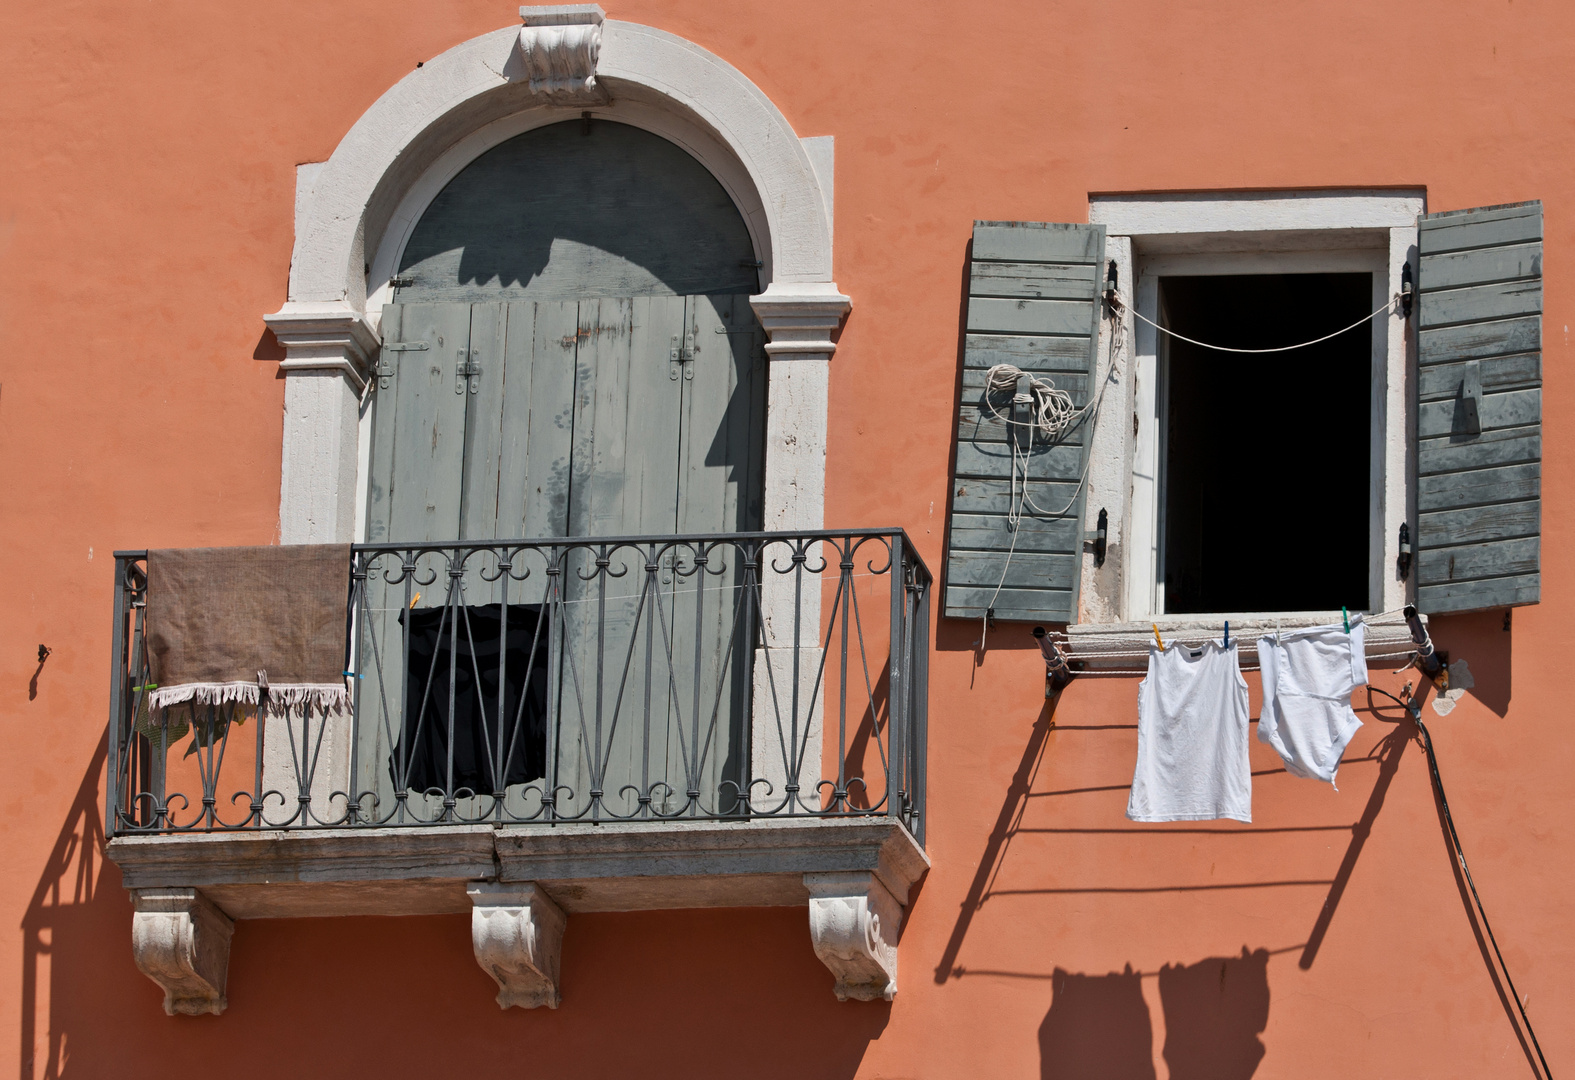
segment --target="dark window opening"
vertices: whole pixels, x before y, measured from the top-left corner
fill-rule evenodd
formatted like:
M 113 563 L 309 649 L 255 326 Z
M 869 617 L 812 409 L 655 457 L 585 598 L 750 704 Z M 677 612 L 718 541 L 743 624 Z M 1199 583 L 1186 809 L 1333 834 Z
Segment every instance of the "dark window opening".
M 1235 354 L 1206 349 L 1162 335 L 1164 435 L 1161 480 L 1161 568 L 1166 613 L 1214 613 L 1364 609 L 1368 606 L 1372 348 L 1371 324 L 1364 324 L 1321 344 L 1277 354 Z M 1373 310 L 1371 273 L 1324 273 L 1181 277 L 1162 278 L 1160 285 L 1161 322 L 1178 334 L 1213 344 L 1242 348 L 1271 348 L 1311 340 L 1349 326 Z

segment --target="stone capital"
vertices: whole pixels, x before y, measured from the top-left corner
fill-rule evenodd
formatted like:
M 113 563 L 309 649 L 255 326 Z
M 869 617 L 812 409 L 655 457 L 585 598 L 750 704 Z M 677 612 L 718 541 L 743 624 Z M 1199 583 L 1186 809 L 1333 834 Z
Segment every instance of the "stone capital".
M 771 361 L 808 359 L 813 360 L 829 360 L 837 347 L 830 336 L 836 331 L 851 308 L 850 298 L 840 293 L 834 282 L 805 283 L 773 282 L 764 293 L 751 297 L 751 305 L 769 338 L 765 350 Z
M 314 303 L 290 301 L 277 312 L 264 316 L 264 321 L 286 352 L 286 358 L 279 363 L 283 372 L 332 370 L 342 372 L 358 392 L 365 386 L 372 358 L 380 344 L 380 338 L 363 313 L 344 302 Z

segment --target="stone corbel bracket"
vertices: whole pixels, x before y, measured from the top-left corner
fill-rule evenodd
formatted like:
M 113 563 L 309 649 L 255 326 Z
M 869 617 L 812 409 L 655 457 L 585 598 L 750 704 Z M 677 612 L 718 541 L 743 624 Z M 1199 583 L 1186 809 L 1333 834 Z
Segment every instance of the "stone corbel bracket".
M 519 31 L 518 52 L 531 92 L 555 104 L 604 103 L 610 99 L 605 88 L 597 83 L 596 70 L 602 42 L 603 9 L 597 4 L 520 7 L 520 15 L 524 24 Z
M 232 920 L 196 889 L 187 888 L 133 889 L 133 951 L 136 967 L 164 990 L 164 1010 L 169 1015 L 220 1014 L 226 1007 L 227 968 L 234 924 Z
M 893 1001 L 897 988 L 898 941 L 904 912 L 902 905 L 875 873 L 863 872 L 804 874 L 804 883 L 809 892 L 809 920 L 814 952 L 836 978 L 834 990 L 838 1000 Z
M 534 883 L 474 883 L 466 889 L 472 903 L 472 945 L 477 962 L 498 984 L 497 1004 L 502 1008 L 557 1008 L 561 1002 L 560 981 L 562 943 L 567 921 L 565 913 Z

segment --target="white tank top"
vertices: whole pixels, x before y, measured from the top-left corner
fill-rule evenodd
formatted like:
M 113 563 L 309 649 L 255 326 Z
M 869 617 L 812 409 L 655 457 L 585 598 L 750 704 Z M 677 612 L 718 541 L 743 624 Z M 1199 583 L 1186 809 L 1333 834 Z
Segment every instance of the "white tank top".
M 1251 777 L 1248 746 L 1248 687 L 1241 674 L 1236 641 L 1228 647 L 1211 640 L 1196 650 L 1173 642 L 1162 651 L 1151 645 L 1148 671 L 1139 688 L 1138 755 L 1126 816 L 1135 821 L 1155 822 L 1228 818 L 1251 822 Z

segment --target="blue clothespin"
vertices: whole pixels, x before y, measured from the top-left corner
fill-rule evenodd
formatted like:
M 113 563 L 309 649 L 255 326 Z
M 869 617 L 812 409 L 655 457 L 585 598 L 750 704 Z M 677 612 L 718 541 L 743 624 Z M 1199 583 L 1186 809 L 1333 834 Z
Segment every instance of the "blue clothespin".
M 363 679 L 364 675 L 355 673 L 347 670 L 341 673 L 346 677 L 352 677 L 358 679 Z
M 1345 632 L 1350 633 L 1350 622 L 1348 612 L 1346 608 L 1342 605 L 1342 618 Z
M 1228 620 L 1224 622 L 1223 645 L 1227 650 L 1229 646 L 1229 625 Z

